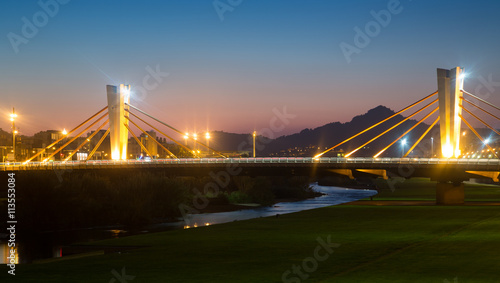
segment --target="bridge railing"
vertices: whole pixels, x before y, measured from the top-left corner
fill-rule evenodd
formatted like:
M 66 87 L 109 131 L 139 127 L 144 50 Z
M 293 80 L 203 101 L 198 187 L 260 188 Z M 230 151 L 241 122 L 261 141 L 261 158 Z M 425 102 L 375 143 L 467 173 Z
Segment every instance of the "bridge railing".
M 500 159 L 452 159 L 430 158 L 367 158 L 359 157 L 355 158 L 325 157 L 314 159 L 310 157 L 258 157 L 254 158 L 188 158 L 166 159 L 136 160 L 100 160 L 78 161 L 71 161 L 63 162 L 59 161 L 47 162 L 31 162 L 27 163 L 19 162 L 10 162 L 0 163 L 0 170 L 6 171 L 13 170 L 49 170 L 53 169 L 92 168 L 96 168 L 117 167 L 131 165 L 168 165 L 213 164 L 275 164 L 298 163 L 306 164 L 317 163 L 336 163 L 373 164 L 446 164 L 473 165 L 500 165 Z

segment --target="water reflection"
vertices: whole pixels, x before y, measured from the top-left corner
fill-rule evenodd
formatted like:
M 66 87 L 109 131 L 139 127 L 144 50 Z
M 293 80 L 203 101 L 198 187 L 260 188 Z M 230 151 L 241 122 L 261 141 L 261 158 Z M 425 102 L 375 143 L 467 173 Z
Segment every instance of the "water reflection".
M 241 220 L 284 214 L 344 203 L 366 198 L 376 194 L 376 191 L 370 190 L 358 190 L 335 187 L 330 187 L 314 185 L 314 190 L 326 194 L 322 196 L 297 202 L 284 202 L 278 203 L 271 207 L 262 207 L 229 212 L 199 214 L 189 215 L 187 222 L 165 223 L 149 226 L 147 231 L 129 231 L 121 230 L 117 228 L 113 229 L 84 229 L 80 230 L 51 232 L 26 235 L 21 244 L 22 246 L 16 254 L 16 263 L 27 263 L 39 259 L 60 257 L 88 251 L 78 249 L 78 247 L 73 244 L 79 242 L 89 242 L 112 238 L 119 238 L 125 236 L 150 232 L 156 232 L 175 229 L 187 229 Z M 0 255 L 2 258 L 0 264 L 5 264 L 11 250 L 6 242 L 0 242 Z
M 8 243 L 0 243 L 0 256 L 1 254 L 0 264 L 18 264 L 19 262 L 19 257 L 17 244 L 16 242 L 16 247 L 12 247 L 12 250 L 8 245 Z
M 369 197 L 375 195 L 377 192 L 373 190 L 361 190 L 336 187 L 313 185 L 314 190 L 325 194 L 325 195 L 315 198 L 294 202 L 284 202 L 278 203 L 271 207 L 262 207 L 254 209 L 246 209 L 237 211 L 216 213 L 194 214 L 189 214 L 186 223 L 184 229 L 196 227 L 201 223 L 220 224 L 234 221 L 251 219 L 295 212 L 317 208 L 345 203 Z

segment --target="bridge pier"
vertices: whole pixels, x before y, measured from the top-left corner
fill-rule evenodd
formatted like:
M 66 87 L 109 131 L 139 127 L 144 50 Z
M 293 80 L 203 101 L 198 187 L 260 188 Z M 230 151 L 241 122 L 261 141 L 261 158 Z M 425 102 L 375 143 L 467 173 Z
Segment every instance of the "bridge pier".
M 436 205 L 457 205 L 464 204 L 465 195 L 464 192 L 464 186 L 463 182 L 438 182 L 436 185 Z

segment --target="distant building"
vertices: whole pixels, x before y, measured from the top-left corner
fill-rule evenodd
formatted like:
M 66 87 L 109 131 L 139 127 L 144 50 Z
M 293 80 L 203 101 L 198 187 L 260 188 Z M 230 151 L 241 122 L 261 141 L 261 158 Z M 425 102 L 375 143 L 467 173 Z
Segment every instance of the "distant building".
M 141 142 L 147 150 L 150 153 L 152 158 L 154 158 L 158 157 L 158 145 L 155 141 L 157 137 L 156 136 L 156 132 L 151 130 L 152 131 L 146 131 L 147 134 L 141 134 L 140 139 Z M 140 152 L 144 155 L 142 156 L 147 156 L 147 153 L 143 150 Z

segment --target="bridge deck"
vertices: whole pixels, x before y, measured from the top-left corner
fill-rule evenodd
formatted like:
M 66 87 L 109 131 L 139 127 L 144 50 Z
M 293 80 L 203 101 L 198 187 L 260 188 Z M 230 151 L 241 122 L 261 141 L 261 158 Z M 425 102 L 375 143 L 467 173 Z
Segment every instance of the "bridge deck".
M 306 176 L 339 174 L 335 169 L 351 169 L 354 175 L 372 174 L 368 171 L 362 172 L 357 170 L 385 170 L 388 177 L 430 177 L 437 180 L 464 180 L 478 176 L 470 173 L 469 171 L 500 172 L 500 159 L 451 159 L 429 158 L 323 158 L 281 157 L 277 158 L 259 157 L 255 158 L 190 158 L 168 159 L 138 160 L 124 160 L 120 161 L 106 160 L 56 162 L 0 163 L 0 171 L 58 170 L 93 170 L 116 169 L 155 169 L 164 171 L 172 175 L 201 175 L 220 170 L 227 170 L 231 168 L 241 171 L 237 175 L 301 175 Z

